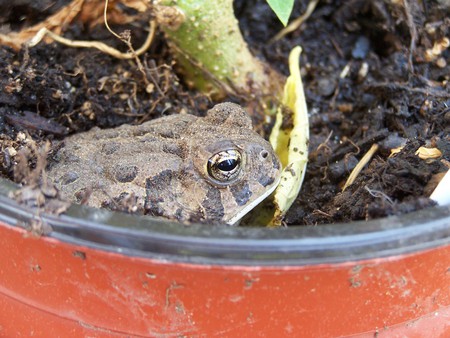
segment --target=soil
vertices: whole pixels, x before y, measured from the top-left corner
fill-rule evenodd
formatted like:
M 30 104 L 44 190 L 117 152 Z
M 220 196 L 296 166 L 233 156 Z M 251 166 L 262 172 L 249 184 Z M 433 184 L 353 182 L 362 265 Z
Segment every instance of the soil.
M 236 1 L 235 10 L 243 33 L 253 52 L 284 75 L 288 75 L 287 57 L 293 46 L 302 45 L 301 67 L 310 117 L 311 132 L 309 164 L 302 191 L 286 217 L 286 225 L 312 225 L 375 218 L 409 212 L 434 205 L 428 197 L 440 174 L 449 169 L 450 153 L 450 49 L 430 54 L 431 49 L 450 36 L 450 6 L 444 1 L 402 1 L 362 0 L 340 1 L 324 0 L 319 2 L 311 17 L 296 31 L 273 43 L 266 42 L 283 27 L 264 1 Z M 17 52 L 6 46 L 0 47 L 0 175 L 20 183 L 37 182 L 17 170 L 16 152 L 33 144 L 27 158 L 28 167 L 39 167 L 36 150 L 50 141 L 97 126 L 107 128 L 126 123 L 136 124 L 162 115 L 184 112 L 203 114 L 214 104 L 209 97 L 188 88 L 176 70 L 163 35 L 159 32 L 146 55 L 141 58 L 143 70 L 133 61 L 118 60 L 95 50 L 69 48 L 56 43 L 44 44 Z M 1 2 L 0 31 L 19 30 L 36 23 L 55 12 L 69 1 L 41 1 L 37 7 L 34 1 Z M 67 38 L 82 40 L 99 40 L 119 48 L 125 49 L 103 26 L 92 27 L 75 21 L 63 32 Z M 342 187 L 353 168 L 374 143 L 378 144 L 379 150 L 353 183 L 343 192 Z M 127 27 L 112 27 L 117 31 L 131 29 L 134 44 L 139 45 L 145 37 L 146 17 Z M 431 159 L 421 159 L 415 152 L 422 146 L 439 149 L 442 155 Z M 297 1 L 291 18 L 297 17 L 305 11 L 308 1 Z M 262 118 L 255 117 L 258 129 L 263 133 L 269 127 L 261 125 Z M 401 151 L 391 156 L 391 150 L 403 146 Z M 227 98 L 241 103 L 238 98 Z

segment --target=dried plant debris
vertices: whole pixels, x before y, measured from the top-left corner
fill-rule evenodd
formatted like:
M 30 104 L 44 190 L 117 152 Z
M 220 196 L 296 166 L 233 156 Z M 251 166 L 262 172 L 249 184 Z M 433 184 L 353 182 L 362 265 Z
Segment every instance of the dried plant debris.
M 20 132 L 16 141 L 19 146 L 17 150 L 14 151 L 15 155 L 12 163 L 13 167 L 14 181 L 22 185 L 20 189 L 11 193 L 11 197 L 20 203 L 32 209 L 58 215 L 66 211 L 70 203 L 60 200 L 58 191 L 50 180 L 47 179 L 45 170 L 47 163 L 47 157 L 50 150 L 50 144 L 48 141 L 38 145 L 30 136 Z
M 22 111 L 24 112 L 13 114 L 15 113 L 6 112 L 5 115 L 6 122 L 17 129 L 22 129 L 31 132 L 41 131 L 47 134 L 52 134 L 58 136 L 62 136 L 67 135 L 68 129 L 56 122 L 38 115 L 36 113 L 29 111 Z
M 34 38 L 43 28 L 58 35 L 62 34 L 65 28 L 75 22 L 83 22 L 89 24 L 91 27 L 104 22 L 103 11 L 104 13 L 105 0 L 73 0 L 42 21 L 34 25 L 22 29 L 18 31 L 12 31 L 4 33 L 0 33 L 0 44 L 7 45 L 17 50 Z M 123 1 L 122 5 L 117 0 L 109 0 L 110 5 L 108 9 L 108 20 L 112 23 L 124 24 L 139 20 L 138 13 L 145 12 L 148 8 L 143 1 L 133 0 Z M 135 15 L 127 15 L 127 9 L 134 9 Z

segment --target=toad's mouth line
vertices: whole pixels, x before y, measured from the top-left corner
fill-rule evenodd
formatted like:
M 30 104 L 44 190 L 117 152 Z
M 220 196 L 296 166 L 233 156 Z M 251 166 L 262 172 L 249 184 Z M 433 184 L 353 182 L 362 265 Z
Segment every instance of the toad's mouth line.
M 236 223 L 244 216 L 260 203 L 271 194 L 276 189 L 279 184 L 281 179 L 281 174 L 278 178 L 269 189 L 268 189 L 261 195 L 253 201 L 251 202 L 247 205 L 235 215 L 233 217 L 226 221 L 226 224 L 230 225 L 234 225 Z

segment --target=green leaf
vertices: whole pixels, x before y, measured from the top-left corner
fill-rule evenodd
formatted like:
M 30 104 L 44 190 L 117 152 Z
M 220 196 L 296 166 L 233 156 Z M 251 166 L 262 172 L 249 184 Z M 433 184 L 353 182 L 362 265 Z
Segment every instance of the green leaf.
M 292 12 L 293 7 L 294 3 L 294 0 L 266 0 L 269 5 L 271 8 L 275 13 L 284 26 L 286 26 L 289 18 Z

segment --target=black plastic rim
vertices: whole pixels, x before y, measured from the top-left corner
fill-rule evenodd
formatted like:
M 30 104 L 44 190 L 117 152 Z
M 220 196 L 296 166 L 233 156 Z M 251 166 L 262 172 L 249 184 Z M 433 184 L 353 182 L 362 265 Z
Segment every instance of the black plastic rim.
M 366 222 L 360 221 L 342 224 L 280 228 L 276 229 L 232 227 L 200 225 L 183 226 L 177 223 L 143 216 L 136 216 L 85 207 L 73 204 L 65 214 L 59 216 L 42 214 L 18 204 L 7 196 L 10 191 L 18 188 L 10 182 L 0 179 L 0 221 L 12 225 L 25 228 L 34 220 L 39 220 L 53 229 L 48 236 L 65 242 L 132 256 L 160 259 L 183 263 L 222 265 L 273 266 L 327 264 L 402 255 L 446 245 L 450 245 L 450 206 L 430 208 L 400 216 L 395 216 Z

